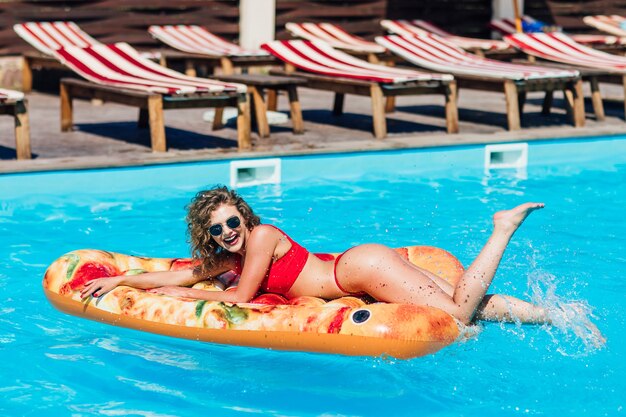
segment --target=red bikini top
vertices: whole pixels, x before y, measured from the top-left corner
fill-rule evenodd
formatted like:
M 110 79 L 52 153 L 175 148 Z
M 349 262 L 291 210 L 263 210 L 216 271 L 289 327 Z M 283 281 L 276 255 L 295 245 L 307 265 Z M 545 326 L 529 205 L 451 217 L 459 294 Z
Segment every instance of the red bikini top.
M 268 272 L 261 284 L 260 288 L 263 292 L 267 292 L 285 295 L 290 289 L 298 278 L 308 259 L 309 252 L 303 247 L 293 240 L 281 230 L 274 226 L 270 225 L 283 234 L 291 244 L 291 248 L 280 258 L 272 262 Z M 242 269 L 241 264 L 239 261 L 235 272 L 241 275 Z

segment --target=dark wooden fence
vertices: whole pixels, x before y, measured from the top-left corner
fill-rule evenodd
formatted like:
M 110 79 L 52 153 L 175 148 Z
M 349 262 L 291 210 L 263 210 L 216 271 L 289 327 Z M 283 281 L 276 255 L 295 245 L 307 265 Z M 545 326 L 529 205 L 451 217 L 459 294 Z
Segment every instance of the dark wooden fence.
M 537 18 L 557 25 L 563 27 L 566 31 L 574 33 L 583 33 L 594 32 L 593 28 L 586 25 L 582 20 L 583 17 L 588 15 L 603 14 L 608 15 L 613 14 L 622 15 L 626 15 L 626 1 L 622 0 L 580 0 L 576 1 L 568 0 L 553 0 L 549 1 L 545 0 L 526 0 L 525 5 L 526 13 Z
M 16 54 L 28 49 L 28 45 L 16 36 L 12 28 L 14 23 L 30 21 L 71 20 L 77 22 L 83 29 L 102 42 L 126 41 L 140 48 L 151 48 L 161 46 L 147 34 L 147 28 L 152 24 L 199 24 L 228 39 L 236 40 L 239 32 L 239 0 L 14 0 L 0 2 L 0 55 Z M 487 27 L 491 14 L 491 0 L 449 0 L 427 1 L 405 0 L 276 0 L 276 35 L 280 40 L 290 37 L 283 27 L 286 22 L 326 21 L 339 23 L 351 32 L 370 38 L 382 32 L 378 22 L 382 19 L 418 18 L 431 21 L 454 33 L 470 36 L 488 37 L 490 33 Z M 611 13 L 626 15 L 626 0 L 549 0 L 525 0 L 525 7 L 527 13 L 541 20 L 557 24 L 572 32 L 587 32 L 592 30 L 583 24 L 582 17 L 588 14 Z

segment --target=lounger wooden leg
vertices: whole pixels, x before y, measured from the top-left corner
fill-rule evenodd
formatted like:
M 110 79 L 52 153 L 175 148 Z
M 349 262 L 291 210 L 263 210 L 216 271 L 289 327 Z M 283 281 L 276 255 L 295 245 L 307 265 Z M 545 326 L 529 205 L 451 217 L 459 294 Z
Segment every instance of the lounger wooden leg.
M 251 133 L 250 108 L 247 96 L 248 95 L 244 94 L 240 98 L 238 102 L 237 131 L 238 150 L 247 150 L 252 148 L 251 137 Z
M 31 92 L 32 90 L 33 77 L 31 63 L 28 58 L 24 57 L 22 61 L 22 91 L 26 93 Z
M 391 113 L 395 112 L 396 102 L 396 97 L 394 96 L 387 96 L 386 99 L 385 108 L 385 112 L 387 113 Z M 388 61 L 384 63 L 386 66 L 393 67 L 396 65 L 393 61 Z
M 261 138 L 270 137 L 270 131 L 268 122 L 267 117 L 267 112 L 263 98 L 260 92 L 257 88 L 253 86 L 248 86 L 248 94 L 252 97 L 254 105 L 258 133 Z
M 274 89 L 269 89 L 267 92 L 267 106 L 268 110 L 273 111 L 277 111 L 278 91 Z
M 333 109 L 333 115 L 335 116 L 339 116 L 343 114 L 343 109 L 345 94 L 341 93 L 335 93 Z
M 224 111 L 223 107 L 216 107 L 214 113 L 214 117 L 212 127 L 213 130 L 219 130 L 219 129 L 223 128 L 223 111 Z
M 591 76 L 589 80 L 590 84 L 592 100 L 593 109 L 596 116 L 597 121 L 605 121 L 605 115 L 603 103 L 598 81 L 597 76 Z
M 151 143 L 152 150 L 155 152 L 166 152 L 167 149 L 163 113 L 163 104 L 161 95 L 152 95 L 148 97 L 148 108 L 150 129 Z
M 226 57 L 221 57 L 220 60 L 222 69 L 222 73 L 225 75 L 230 75 L 234 74 L 234 66 L 231 59 L 230 59 Z
M 31 159 L 32 157 L 31 151 L 29 117 L 28 118 L 27 104 L 25 100 L 17 101 L 14 108 L 15 138 L 17 159 Z
M 188 76 L 192 77 L 196 77 L 197 73 L 195 67 L 195 63 L 194 61 L 190 59 L 186 59 L 185 62 L 185 74 Z
M 585 113 L 583 91 L 582 83 L 582 79 L 578 79 L 573 86 L 573 105 L 574 127 L 584 127 L 585 123 Z
M 65 84 L 61 83 L 60 86 L 60 104 L 61 130 L 62 132 L 71 131 L 73 127 L 73 100 L 71 96 L 68 88 Z
M 149 127 L 149 118 L 148 109 L 144 108 L 140 108 L 139 110 L 138 121 L 138 128 L 143 129 L 145 129 Z
M 290 106 L 290 110 L 294 134 L 304 134 L 304 127 L 301 108 L 297 92 L 297 86 L 289 86 L 287 89 L 289 100 Z
M 385 113 L 384 98 L 382 90 L 379 85 L 375 84 L 370 87 L 372 104 L 373 130 L 374 136 L 378 139 L 382 139 L 386 137 L 387 133 L 386 118 Z
M 626 75 L 624 75 L 622 79 L 623 88 L 624 94 L 624 116 L 626 119 Z
M 392 96 L 387 96 L 385 102 L 385 112 L 387 113 L 391 113 L 395 112 L 395 109 L 396 97 Z
M 454 134 L 459 132 L 459 119 L 458 115 L 457 94 L 458 93 L 456 81 L 452 81 L 446 86 L 445 99 L 446 127 L 447 133 Z
M 508 131 L 519 130 L 521 127 L 520 120 L 520 116 L 518 104 L 518 91 L 517 87 L 514 83 L 510 81 L 506 81 L 504 84 L 504 88 L 506 103 Z
M 542 106 L 542 115 L 546 116 L 550 115 L 553 102 L 554 91 L 553 90 L 549 90 L 544 93 L 546 94 L 545 95 L 544 100 Z
M 518 108 L 520 113 L 520 117 L 523 117 L 523 111 L 527 96 L 527 93 L 524 91 L 520 91 L 518 94 Z
M 380 64 L 380 61 L 378 57 L 375 53 L 368 53 L 368 57 L 367 58 L 368 62 L 375 64 Z
M 563 90 L 564 98 L 564 103 L 566 112 L 569 118 L 573 121 L 573 108 L 574 102 L 572 90 L 567 88 Z

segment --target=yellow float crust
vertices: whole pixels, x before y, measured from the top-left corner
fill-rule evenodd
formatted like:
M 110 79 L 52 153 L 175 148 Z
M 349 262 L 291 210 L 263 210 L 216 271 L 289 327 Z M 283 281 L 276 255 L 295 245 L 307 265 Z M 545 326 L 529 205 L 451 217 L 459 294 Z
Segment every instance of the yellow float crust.
M 455 341 L 459 335 L 459 324 L 453 317 L 441 310 L 432 307 L 385 303 L 366 304 L 363 300 L 353 297 L 346 297 L 328 302 L 314 297 L 300 297 L 288 300 L 278 296 L 262 295 L 250 303 L 234 304 L 198 300 L 153 294 L 142 290 L 121 286 L 98 298 L 80 299 L 80 290 L 85 282 L 100 277 L 189 268 L 193 265 L 189 259 L 143 258 L 96 250 L 80 250 L 66 254 L 50 265 L 43 280 L 44 292 L 49 301 L 59 310 L 76 316 L 139 330 L 170 336 L 216 343 L 276 349 L 371 356 L 388 355 L 398 358 L 410 358 L 433 353 Z M 396 249 L 405 259 L 442 277 L 454 284 L 463 272 L 463 267 L 455 257 L 441 249 L 423 246 Z M 195 286 L 209 290 L 221 290 L 217 284 L 201 283 Z

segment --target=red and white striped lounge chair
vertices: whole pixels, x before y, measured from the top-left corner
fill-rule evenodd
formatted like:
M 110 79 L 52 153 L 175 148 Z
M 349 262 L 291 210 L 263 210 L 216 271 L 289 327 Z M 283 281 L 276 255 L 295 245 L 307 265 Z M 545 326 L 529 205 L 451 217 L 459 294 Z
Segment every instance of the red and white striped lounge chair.
M 505 36 L 505 41 L 528 55 L 545 60 L 569 65 L 578 68 L 583 74 L 583 78 L 588 78 L 591 83 L 592 92 L 596 94 L 594 101 L 601 101 L 597 85 L 599 81 L 623 85 L 626 92 L 626 57 L 611 54 L 588 47 L 574 41 L 571 37 L 559 32 L 550 33 L 516 34 Z M 585 75 L 585 69 L 589 69 L 589 73 Z M 605 78 L 606 73 L 613 74 Z M 625 116 L 626 114 L 626 99 L 625 101 Z
M 56 21 L 54 22 L 30 22 L 15 24 L 13 27 L 17 34 L 31 45 L 44 54 L 48 55 L 52 55 L 53 51 L 64 47 L 71 46 L 86 47 L 99 44 L 101 43 L 83 31 L 74 22 L 68 21 Z
M 626 31 L 621 25 L 626 21 L 625 17 L 617 15 L 595 15 L 591 16 L 586 16 L 583 18 L 583 22 L 588 25 L 593 27 L 603 32 L 619 37 L 626 37 Z
M 619 45 L 626 44 L 626 39 L 623 39 L 617 36 L 612 36 L 588 34 L 567 34 L 577 42 L 582 44 L 602 46 L 603 45 Z M 492 29 L 498 32 L 503 36 L 514 34 L 517 32 L 514 19 L 508 18 L 504 18 L 500 19 L 492 19 L 489 25 Z M 536 22 L 536 20 L 529 16 L 525 15 L 522 17 L 523 23 L 532 24 Z
M 210 32 L 206 28 L 195 25 L 151 25 L 148 30 L 152 36 L 174 49 L 193 55 L 169 54 L 164 51 L 165 58 L 183 58 L 186 63 L 188 75 L 195 75 L 195 71 L 191 70 L 196 62 L 208 59 L 220 60 L 223 73 L 232 75 L 235 67 L 264 66 L 277 62 L 266 51 L 245 49 Z
M 391 36 L 377 37 L 376 42 L 415 65 L 434 71 L 453 74 L 460 88 L 466 88 L 493 91 L 504 91 L 506 100 L 508 127 L 510 131 L 520 129 L 520 117 L 526 93 L 532 91 L 568 90 L 577 99 L 573 107 L 575 126 L 584 126 L 584 108 L 581 81 L 577 71 L 509 63 L 485 58 L 466 52 L 445 38 L 432 34 L 414 36 Z
M 226 83 L 210 79 L 190 77 L 157 64 L 141 56 L 139 52 L 126 43 L 118 43 L 109 45 L 101 44 L 85 47 L 69 46 L 53 51 L 53 55 L 62 63 L 89 81 L 63 79 L 61 85 L 61 127 L 63 131 L 71 130 L 73 124 L 71 99 L 76 98 L 96 98 L 133 106 L 140 108 L 140 125 L 149 124 L 151 135 L 152 150 L 157 151 L 166 151 L 165 129 L 162 110 L 170 108 L 215 107 L 233 106 L 239 109 L 238 125 L 238 144 L 241 149 L 250 148 L 250 120 L 245 85 Z
M 344 94 L 352 94 L 370 96 L 372 100 L 374 137 L 383 139 L 387 134 L 386 126 L 384 97 L 392 97 L 398 95 L 423 94 L 444 94 L 446 102 L 446 126 L 448 133 L 458 133 L 458 113 L 456 105 L 456 83 L 450 74 L 435 74 L 396 68 L 370 63 L 333 48 L 329 44 L 320 41 L 292 40 L 290 41 L 274 41 L 265 44 L 261 47 L 286 63 L 288 68 L 286 73 L 307 79 L 307 88 L 326 90 L 336 92 L 335 99 L 334 114 L 342 114 Z
M 554 32 L 550 33 L 540 33 L 516 34 L 505 36 L 505 41 L 525 53 L 546 60 L 559 62 L 576 66 L 603 69 L 618 72 L 626 72 L 626 57 L 611 54 L 604 52 L 582 45 L 569 36 L 559 32 Z
M 27 107 L 27 102 L 22 92 L 5 89 L 0 89 L 0 114 L 13 116 L 14 119 L 16 148 L 16 153 L 17 159 L 31 159 L 30 132 L 29 121 Z
M 62 68 L 56 59 L 52 57 L 53 51 L 62 47 L 71 46 L 87 47 L 101 43 L 86 33 L 76 24 L 70 21 L 55 21 L 53 22 L 28 22 L 16 24 L 12 27 L 16 33 L 38 51 L 38 53 L 28 52 L 23 54 L 24 62 L 22 76 L 22 87 L 23 91 L 28 92 L 32 90 L 32 71 L 33 67 L 49 68 Z
M 286 28 L 294 37 L 312 41 L 320 40 L 326 42 L 334 48 L 358 54 L 380 54 L 385 52 L 384 48 L 377 44 L 355 35 L 349 33 L 338 25 L 327 23 L 311 23 L 313 22 L 297 23 L 290 22 L 285 25 Z
M 497 40 L 474 38 L 458 36 L 446 31 L 441 28 L 423 20 L 382 20 L 381 25 L 390 33 L 405 36 L 435 34 L 445 38 L 457 46 L 467 50 L 476 51 L 502 51 L 510 48 L 504 41 Z

